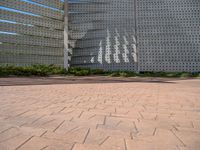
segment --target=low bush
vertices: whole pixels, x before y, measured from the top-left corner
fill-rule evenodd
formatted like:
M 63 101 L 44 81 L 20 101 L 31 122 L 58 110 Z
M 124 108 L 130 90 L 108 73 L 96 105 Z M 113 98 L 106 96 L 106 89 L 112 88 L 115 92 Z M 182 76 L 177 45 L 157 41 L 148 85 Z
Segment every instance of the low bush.
M 19 76 L 39 76 L 58 75 L 64 75 L 68 74 L 69 75 L 80 76 L 99 75 L 115 77 L 136 77 L 134 76 L 143 77 L 179 77 L 183 78 L 192 77 L 200 77 L 200 73 L 196 73 L 178 72 L 145 72 L 137 73 L 129 71 L 105 71 L 102 69 L 92 69 L 88 68 L 72 67 L 69 68 L 68 71 L 62 67 L 57 66 L 53 65 L 35 65 L 23 67 L 19 66 L 12 66 L 8 65 L 6 66 L 0 66 L 0 76 L 8 76 L 12 75 Z
M 109 74 L 109 76 L 114 77 L 119 77 L 120 76 L 119 72 L 113 72 Z
M 200 78 L 200 71 L 199 73 L 195 73 L 194 72 L 193 77 L 197 77 Z
M 105 74 L 104 70 L 102 69 L 91 69 L 91 74 L 94 75 L 101 75 Z
M 68 73 L 72 75 L 79 76 L 86 76 L 91 75 L 91 71 L 90 68 L 84 68 L 76 67 L 72 67 L 68 69 Z
M 109 72 L 111 73 L 107 72 L 107 73 L 109 76 L 114 77 L 133 77 L 138 75 L 134 72 L 124 71 L 116 71 L 114 72 Z
M 174 77 L 179 77 L 183 78 L 192 77 L 198 77 L 198 73 L 194 73 L 182 72 L 140 72 L 142 73 L 138 74 L 138 76 L 145 77 L 169 77 L 167 78 Z
M 8 65 L 6 66 L 0 66 L 0 76 L 8 76 L 12 75 L 19 76 L 44 76 L 60 74 L 61 76 L 61 74 L 65 74 L 67 73 L 66 69 L 63 68 L 58 66 L 52 65 L 37 65 L 27 66 L 21 67 L 23 66 L 12 66 Z

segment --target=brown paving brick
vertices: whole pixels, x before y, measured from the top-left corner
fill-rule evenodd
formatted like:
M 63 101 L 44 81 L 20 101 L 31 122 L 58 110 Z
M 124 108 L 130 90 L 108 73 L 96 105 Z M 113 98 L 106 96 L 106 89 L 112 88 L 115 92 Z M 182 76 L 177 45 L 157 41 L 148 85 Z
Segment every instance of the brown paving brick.
M 116 150 L 126 150 L 126 148 L 125 143 L 123 138 L 118 138 L 120 137 L 116 138 L 118 137 L 112 137 L 112 136 L 108 138 L 101 146 L 103 149 Z
M 127 150 L 179 150 L 181 149 L 177 146 L 171 145 L 166 145 L 162 143 L 159 143 L 159 141 L 156 143 L 146 141 L 142 140 L 126 140 Z
M 13 150 L 19 147 L 20 146 L 26 141 L 32 137 L 30 136 L 24 135 L 18 134 L 20 135 L 13 136 L 2 142 L 0 142 L 0 149 L 5 150 Z
M 56 140 L 49 139 L 38 137 L 34 137 L 32 138 L 20 147 L 19 150 L 29 150 L 27 149 L 36 150 L 46 149 L 63 150 L 71 150 L 71 149 L 73 145 L 74 144 L 69 144 L 65 142 L 63 142 Z
M 200 130 L 200 120 L 193 120 L 192 123 L 195 129 Z
M 185 147 L 193 150 L 198 150 L 200 147 L 200 141 L 199 143 L 200 136 L 200 132 L 193 130 L 186 129 L 184 130 L 185 129 L 181 130 L 179 128 L 179 131 L 174 131 L 174 133 L 177 137 L 178 138 L 185 144 Z
M 113 78 L 92 77 L 94 84 L 86 80 L 88 79 L 80 79 L 84 84 L 78 83 L 75 78 L 73 82 L 68 79 L 59 79 L 60 84 L 56 84 L 55 79 L 46 79 L 51 85 L 43 85 L 42 79 L 20 78 L 0 79 L 0 84 L 12 81 L 17 86 L 0 86 L 0 145 L 0 149 L 4 150 L 21 149 L 40 149 L 51 150 L 56 149 L 60 150 L 64 149 L 75 150 L 147 150 L 198 150 L 200 146 L 200 90 L 200 80 L 196 79 L 180 80 L 174 79 L 157 79 L 162 82 L 153 83 L 144 78 L 144 82 L 131 82 L 138 80 L 135 78 L 117 78 L 114 80 L 128 80 L 125 82 L 116 82 L 109 83 Z M 105 79 L 107 83 L 94 83 L 101 78 Z M 24 86 L 20 86 L 23 82 L 27 82 Z M 71 83 L 76 82 L 76 84 Z
M 102 148 L 98 145 L 90 144 L 80 144 L 78 143 L 74 145 L 73 150 L 107 150 Z
M 108 140 L 109 137 L 110 139 L 110 135 L 107 134 L 103 131 L 98 129 L 91 129 L 89 135 L 88 135 L 86 140 L 85 141 L 86 144 L 90 144 L 90 145 L 92 144 L 101 146 L 106 140 Z
M 87 137 L 88 132 L 90 131 L 89 128 L 79 127 L 76 127 L 72 128 L 66 132 L 60 133 L 47 131 L 49 132 L 45 133 L 42 137 L 53 139 L 55 139 L 63 141 L 67 141 L 69 143 L 84 143 L 84 142 Z
M 137 150 L 137 149 L 146 150 L 154 150 L 155 148 L 154 144 L 153 144 L 150 142 L 148 142 L 140 140 L 127 140 L 125 141 L 126 143 L 127 150 L 132 150 L 136 149 Z

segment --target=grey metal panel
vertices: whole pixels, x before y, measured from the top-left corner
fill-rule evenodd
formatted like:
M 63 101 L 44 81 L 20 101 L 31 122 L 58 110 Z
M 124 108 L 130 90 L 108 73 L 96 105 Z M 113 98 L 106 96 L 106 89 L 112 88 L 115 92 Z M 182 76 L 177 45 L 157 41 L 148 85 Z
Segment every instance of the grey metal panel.
M 137 69 L 136 45 L 135 36 L 135 6 L 133 0 L 100 0 L 86 1 L 82 0 L 77 3 L 73 3 L 71 0 L 69 4 L 69 8 L 73 13 L 69 13 L 69 38 L 70 48 L 72 48 L 72 57 L 71 66 L 90 66 L 94 68 L 102 68 L 106 70 L 129 70 L 136 71 Z
M 166 62 L 146 62 L 140 65 L 140 66 L 143 72 L 144 71 L 153 71 L 157 72 L 161 71 L 168 72 L 199 72 L 200 66 L 200 62 L 195 62 L 197 61 L 191 62 L 193 61 L 187 62 L 180 61 L 178 62 L 179 61 L 174 62 L 170 62 L 168 61 Z
M 74 40 L 78 39 L 82 39 L 84 37 L 86 39 L 102 38 L 104 38 L 107 31 L 105 30 L 89 30 L 86 32 L 82 32 L 78 31 L 80 32 L 76 31 L 78 32 L 74 31 L 69 31 L 69 38 L 72 39 L 76 39 Z
M 0 34 L 0 42 L 11 43 L 21 44 L 36 45 L 44 46 L 57 47 L 63 47 L 63 40 L 54 39 L 48 38 L 39 37 L 23 35 L 14 35 Z
M 99 47 L 94 47 L 90 48 L 80 48 L 82 49 L 78 48 L 74 48 L 73 50 L 73 54 L 74 58 L 76 56 L 80 56 L 78 57 L 83 56 L 95 56 L 93 55 L 97 56 L 98 55 L 98 51 Z
M 70 22 L 69 21 L 68 27 L 69 25 L 69 30 L 76 31 L 74 32 L 78 31 L 82 32 L 80 31 L 96 30 L 106 29 L 107 26 L 105 22 L 100 21 L 98 22 L 99 21 L 95 22 L 83 23 L 80 24 L 80 23 L 75 24 L 74 22 L 74 24 Z
M 69 0 L 67 1 L 71 3 L 69 4 L 78 3 L 76 2 L 84 4 L 85 3 L 90 3 L 88 2 L 93 3 L 94 3 L 98 5 L 99 4 L 105 3 L 108 4 L 118 5 L 122 5 L 124 3 L 132 2 L 132 0 L 122 0 L 124 1 L 120 0 L 108 0 L 110 1 L 106 0 L 75 0 L 77 1 L 71 0 Z
M 106 70 L 122 70 L 145 71 L 189 71 L 191 72 L 200 71 L 200 25 L 200 1 L 176 0 L 122 0 L 94 0 L 90 1 L 84 0 L 79 0 L 78 2 L 70 1 L 69 9 L 72 13 L 69 14 L 69 28 L 70 46 L 73 50 L 72 60 L 71 62 L 73 66 L 89 67 L 96 68 L 102 68 Z
M 76 1 L 69 1 L 69 8 L 67 2 L 65 9 L 65 61 L 71 58 L 68 54 L 72 54 L 71 65 L 76 66 L 96 68 L 102 68 L 106 70 L 120 70 L 143 71 L 186 71 L 193 72 L 200 71 L 200 5 L 200 1 L 196 0 L 191 1 L 185 0 L 109 0 L 80 0 Z M 20 62 L 21 66 L 27 63 L 37 63 L 33 59 L 37 59 L 39 63 L 49 63 L 53 62 L 59 64 L 61 60 L 57 57 L 64 45 L 64 41 L 55 38 L 62 38 L 61 32 L 53 29 L 59 29 L 63 30 L 64 26 L 63 19 L 63 11 L 40 6 L 36 4 L 32 4 L 28 2 L 23 2 L 19 0 L 5 0 L 0 2 L 4 6 L 41 15 L 42 17 L 33 16 L 0 9 L 0 19 L 19 22 L 23 24 L 16 24 L 16 29 L 12 28 L 15 26 L 5 23 L 1 23 L 1 30 L 11 32 L 16 32 L 22 34 L 29 34 L 35 36 L 9 35 L 1 35 L 1 42 L 7 42 L 0 45 L 0 52 L 2 55 L 0 60 L 4 65 L 6 62 Z M 62 3 L 58 0 L 46 0 L 42 1 L 36 0 L 32 0 L 39 4 L 62 9 Z M 47 27 L 50 29 L 46 29 L 35 27 L 27 27 L 27 24 L 39 26 Z M 12 51 L 16 46 L 16 52 Z M 13 43 L 18 43 L 15 47 Z M 38 51 L 42 48 L 43 52 Z M 26 45 L 17 45 L 19 44 L 28 44 Z M 25 30 L 31 29 L 30 32 Z M 69 19 L 69 26 L 67 23 Z M 55 54 L 55 61 L 53 58 Z
M 9 8 L 15 9 L 16 11 L 0 9 L 0 19 L 6 21 L 0 21 L 0 31 L 6 32 L 10 34 L 2 33 L 0 33 L 0 65 L 11 64 L 23 66 L 26 66 L 34 64 L 55 64 L 60 66 L 64 65 L 64 11 L 64 3 L 58 0 L 47 0 L 39 1 L 35 0 L 27 2 L 19 0 L 4 0 L 0 1 L 0 5 Z M 55 8 L 49 8 L 53 6 Z M 11 33 L 16 33 L 12 35 Z
M 138 10 L 138 39 L 139 63 L 140 71 L 182 71 L 195 72 L 200 71 L 200 25 L 200 1 L 175 0 L 163 1 L 154 0 L 150 1 L 144 0 L 137 0 Z
M 71 63 L 74 64 L 89 64 L 96 63 L 98 62 L 93 62 L 91 57 L 92 56 L 81 56 L 79 57 L 72 57 L 75 59 L 72 59 Z M 97 56 L 93 56 L 92 57 L 96 57 Z M 96 60 L 96 59 L 95 58 L 95 60 Z
M 72 12 L 78 12 L 83 13 L 87 12 L 87 13 L 104 12 L 111 12 L 116 11 L 116 8 L 112 6 L 115 5 L 114 2 L 108 2 L 106 3 L 97 3 L 99 4 L 95 3 L 71 3 L 69 6 L 69 11 Z M 124 3 L 128 3 L 131 5 L 126 5 L 126 12 L 130 11 L 131 13 L 132 9 L 132 3 L 131 1 L 129 2 L 124 1 L 120 4 L 124 5 Z M 117 12 L 118 11 L 122 13 L 124 10 L 124 8 L 122 7 L 118 7 L 118 8 Z M 119 5 L 119 1 L 118 3 L 115 4 L 118 5 Z
M 44 17 L 40 17 L 34 16 L 29 15 L 16 12 L 14 12 L 6 10 L 0 9 L 0 15 L 1 13 L 0 18 L 1 20 L 5 20 L 17 22 L 25 24 L 28 24 L 40 26 L 47 27 L 54 29 L 54 28 L 57 29 L 62 29 L 64 28 L 64 24 L 63 21 L 56 20 Z
M 31 35 L 46 37 L 62 39 L 64 38 L 63 31 L 57 30 L 51 30 L 47 28 L 40 27 L 27 25 L 19 24 L 10 23 L 4 22 L 0 22 L 0 31 L 11 32 L 22 34 Z
M 17 54 L 38 55 L 55 56 L 63 56 L 63 48 L 48 47 L 44 46 L 35 46 L 27 45 L 11 44 L 7 43 L 3 43 L 1 44 L 0 45 L 0 54 L 4 54 L 2 53 L 9 54 Z
M 4 0 L 0 2 L 0 5 L 6 7 L 22 11 L 31 12 L 29 13 L 37 14 L 39 15 L 48 17 L 53 18 L 60 20 L 63 20 L 63 12 L 55 10 L 45 7 L 40 6 L 35 4 L 23 1 L 17 0 Z
M 60 1 L 62 0 L 33 0 L 31 1 L 36 2 L 40 4 L 44 4 L 43 5 L 55 8 L 62 10 L 63 10 L 64 6 L 64 3 Z
M 145 35 L 149 36 L 147 35 L 152 35 L 153 32 L 155 35 L 168 34 L 172 34 L 185 35 L 189 34 L 193 35 L 197 35 L 200 29 L 200 26 L 192 26 L 194 27 L 188 26 L 183 26 L 180 28 L 177 24 L 176 22 L 176 25 L 158 25 L 160 26 L 156 25 L 152 25 L 152 26 L 146 25 L 144 24 L 146 23 L 142 23 L 145 25 L 140 25 L 138 28 L 139 29 L 138 34 L 140 36 Z M 154 28 L 152 27 L 153 26 L 154 26 Z
M 12 54 L 14 55 L 8 54 L 1 54 L 0 57 L 0 63 L 3 64 L 8 64 L 25 65 L 42 64 L 48 64 L 46 65 L 54 64 L 61 65 L 62 67 L 63 63 L 63 56 L 51 56 L 35 55 L 19 54 Z

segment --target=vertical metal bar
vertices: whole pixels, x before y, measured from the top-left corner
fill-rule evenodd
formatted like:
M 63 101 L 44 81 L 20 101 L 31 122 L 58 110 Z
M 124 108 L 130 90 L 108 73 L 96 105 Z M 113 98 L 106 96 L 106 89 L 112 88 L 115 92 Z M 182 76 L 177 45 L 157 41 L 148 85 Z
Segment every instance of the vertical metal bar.
M 69 58 L 68 53 L 68 0 L 65 0 L 64 3 L 64 68 L 67 69 L 68 69 L 69 66 L 68 61 L 68 56 Z
M 134 11 L 135 25 L 135 32 L 136 46 L 136 50 L 137 64 L 136 63 L 137 67 L 136 71 L 139 73 L 140 71 L 139 61 L 139 57 L 138 42 L 138 36 L 137 38 L 138 34 L 138 29 L 137 28 L 138 24 L 137 20 L 138 22 L 137 17 L 137 10 L 138 12 L 137 7 L 137 0 L 134 0 Z

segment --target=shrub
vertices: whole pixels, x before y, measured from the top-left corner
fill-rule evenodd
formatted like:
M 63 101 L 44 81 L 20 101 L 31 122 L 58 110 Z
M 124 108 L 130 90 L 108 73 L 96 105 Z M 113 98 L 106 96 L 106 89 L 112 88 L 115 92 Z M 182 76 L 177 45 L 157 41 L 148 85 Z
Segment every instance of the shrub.
M 200 78 L 200 72 L 198 73 L 193 73 L 193 76 L 196 77 Z
M 91 74 L 94 75 L 101 75 L 105 74 L 104 70 L 102 69 L 91 69 Z
M 91 75 L 91 70 L 88 68 L 82 68 L 76 67 L 72 67 L 68 69 L 68 73 L 76 76 L 84 76 Z
M 120 76 L 119 72 L 113 72 L 109 74 L 109 76 L 114 77 L 119 77 Z
M 185 72 L 140 72 L 142 73 L 138 74 L 138 76 L 147 77 L 184 77 L 182 78 L 187 77 L 195 77 L 196 75 L 191 73 Z
M 54 65 L 41 65 L 37 64 L 37 65 L 28 66 L 24 67 L 8 65 L 6 66 L 0 66 L 0 76 L 7 76 L 11 75 L 22 76 L 39 76 L 58 75 L 64 75 L 69 74 L 77 76 L 99 75 L 102 75 L 114 77 L 132 77 L 136 76 L 145 77 L 184 77 L 182 78 L 191 77 L 200 77 L 200 72 L 196 73 L 178 72 L 145 72 L 137 73 L 129 71 L 115 71 L 113 72 L 105 71 L 102 69 L 92 69 L 88 68 L 72 67 L 69 68 L 68 71 L 62 67 L 61 67 Z
M 58 66 L 52 65 L 35 65 L 23 67 L 21 66 L 12 66 L 9 65 L 5 66 L 0 66 L 0 76 L 7 76 L 11 75 L 22 76 L 45 76 L 59 74 L 65 74 L 67 73 L 66 69 L 63 68 Z
M 109 73 L 108 71 L 107 74 L 108 75 L 112 77 L 133 77 L 137 75 L 135 72 L 123 71 L 116 71 L 112 72 Z

